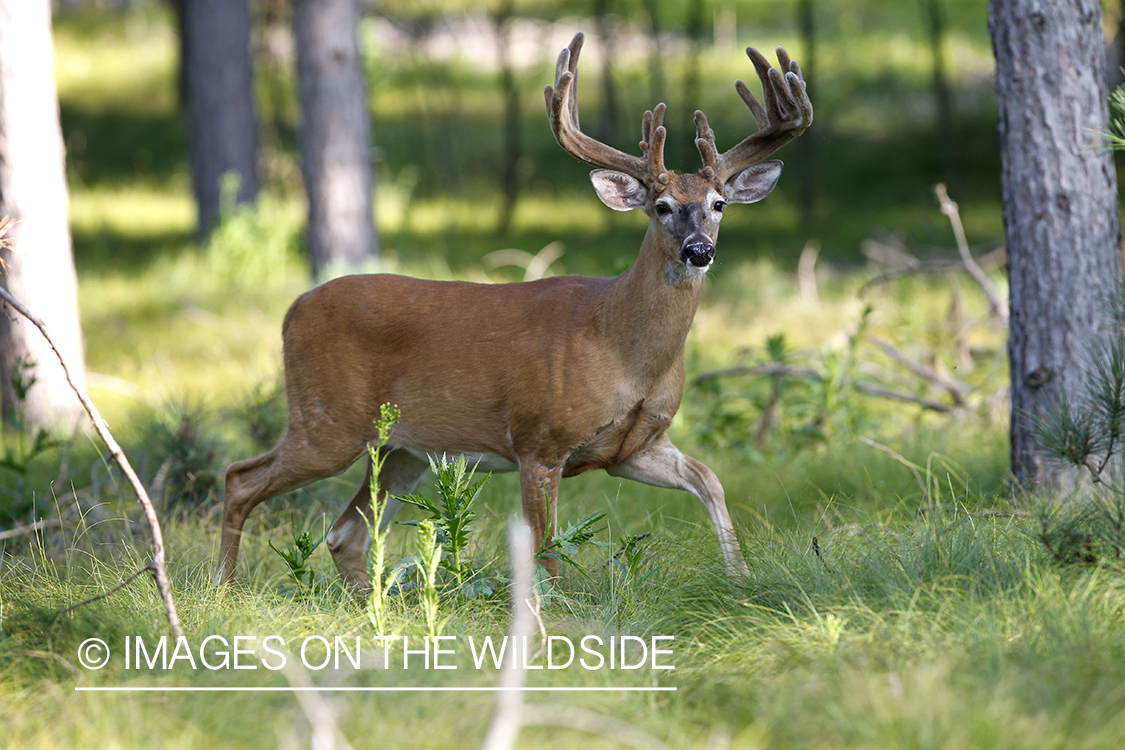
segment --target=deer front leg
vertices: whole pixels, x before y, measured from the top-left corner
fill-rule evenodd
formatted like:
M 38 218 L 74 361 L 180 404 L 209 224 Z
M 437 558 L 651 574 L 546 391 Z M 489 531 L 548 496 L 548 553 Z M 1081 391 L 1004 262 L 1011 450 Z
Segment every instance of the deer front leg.
M 520 459 L 520 474 L 522 503 L 525 519 L 532 532 L 533 551 L 537 553 L 544 548 L 544 543 L 549 544 L 557 530 L 558 508 L 558 488 L 562 473 L 561 463 L 555 467 L 548 466 L 533 458 Z M 551 579 L 558 579 L 558 560 L 551 558 L 539 560 Z
M 676 448 L 665 433 L 647 449 L 606 470 L 610 475 L 634 480 L 648 485 L 689 491 L 701 500 L 709 513 L 717 535 L 728 575 L 749 577 L 750 573 L 741 553 L 725 501 L 724 491 L 717 477 L 710 468 Z

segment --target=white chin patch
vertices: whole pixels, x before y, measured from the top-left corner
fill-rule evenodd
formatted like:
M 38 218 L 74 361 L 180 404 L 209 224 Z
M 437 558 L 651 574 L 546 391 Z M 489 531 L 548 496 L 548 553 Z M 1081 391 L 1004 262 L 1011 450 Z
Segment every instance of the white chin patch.
M 713 263 L 713 261 L 702 267 L 695 266 L 689 263 L 679 262 L 669 262 L 665 268 L 665 275 L 667 283 L 673 286 L 677 286 L 687 283 L 697 283 L 701 281 Z

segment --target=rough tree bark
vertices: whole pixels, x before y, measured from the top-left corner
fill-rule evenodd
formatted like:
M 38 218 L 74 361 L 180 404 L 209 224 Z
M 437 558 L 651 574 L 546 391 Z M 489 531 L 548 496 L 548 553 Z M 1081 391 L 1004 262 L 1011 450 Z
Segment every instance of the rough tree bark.
M 359 8 L 357 0 L 293 0 L 293 20 L 297 49 L 298 86 L 302 117 L 301 128 L 302 170 L 309 207 L 307 242 L 314 277 L 319 279 L 339 270 L 354 271 L 379 253 L 373 213 L 373 175 L 370 160 L 370 127 L 367 92 L 358 41 Z
M 0 251 L 0 283 L 14 298 L 39 311 L 71 367 L 75 384 L 85 388 L 84 348 L 78 313 L 76 278 L 68 226 L 68 195 L 65 177 L 65 157 L 59 118 L 49 0 L 0 0 L 0 217 L 9 216 L 14 222 L 8 235 L 14 246 Z M 0 399 L 5 420 L 11 420 L 18 404 L 12 385 L 13 366 L 20 360 L 36 364 L 31 374 L 39 381 L 28 392 L 23 416 L 29 425 L 45 427 L 57 422 L 74 423 L 82 408 L 66 381 L 65 374 L 43 337 L 27 320 L 7 308 L 0 311 Z
M 1117 188 L 1113 161 L 1100 136 L 1109 126 L 1103 72 L 1102 14 L 1099 0 L 990 0 L 989 23 L 997 64 L 997 92 L 999 105 L 1005 230 L 1007 235 L 1010 280 L 1011 472 L 1016 484 L 1048 491 L 1071 483 L 1062 468 L 1039 453 L 1033 430 L 1034 418 L 1045 415 L 1056 393 L 1081 393 L 1084 350 L 1108 319 L 1102 297 L 1121 277 Z
M 220 215 L 221 183 L 224 174 L 234 171 L 240 178 L 237 202 L 253 202 L 259 191 L 256 157 L 257 151 L 257 128 L 254 104 L 253 75 L 250 51 L 250 14 L 248 0 L 176 0 L 181 27 L 181 92 L 188 114 L 193 188 L 198 210 L 198 233 L 202 238 L 209 235 Z

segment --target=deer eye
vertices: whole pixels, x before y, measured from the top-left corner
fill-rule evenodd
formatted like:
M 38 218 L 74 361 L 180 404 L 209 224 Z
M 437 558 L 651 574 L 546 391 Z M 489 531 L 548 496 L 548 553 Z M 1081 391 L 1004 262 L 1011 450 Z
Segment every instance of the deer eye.
M 722 213 L 727 204 L 724 201 L 720 200 L 713 203 L 713 210 L 717 212 Z
M 654 209 L 656 213 L 661 216 L 665 216 L 671 213 L 671 208 L 665 203 L 656 203 Z

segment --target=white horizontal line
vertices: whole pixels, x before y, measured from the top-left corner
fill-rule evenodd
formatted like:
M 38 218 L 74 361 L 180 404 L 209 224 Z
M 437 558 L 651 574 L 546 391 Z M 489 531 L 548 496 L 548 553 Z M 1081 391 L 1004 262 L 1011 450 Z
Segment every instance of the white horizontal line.
M 671 692 L 678 691 L 676 687 L 485 687 L 466 686 L 424 687 L 400 687 L 386 686 L 364 687 L 333 687 L 321 686 L 299 687 L 273 687 L 261 686 L 239 687 L 183 687 L 135 686 L 103 687 L 79 687 L 73 688 L 77 692 L 274 692 L 508 692 L 512 691 L 523 692 Z

